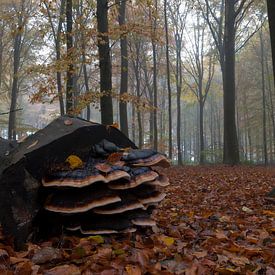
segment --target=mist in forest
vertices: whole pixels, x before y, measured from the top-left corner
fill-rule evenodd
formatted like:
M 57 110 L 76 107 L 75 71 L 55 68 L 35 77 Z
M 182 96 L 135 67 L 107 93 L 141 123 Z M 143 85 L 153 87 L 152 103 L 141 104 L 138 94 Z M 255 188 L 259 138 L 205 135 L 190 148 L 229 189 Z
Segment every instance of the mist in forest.
M 28 0 L 6 1 L 0 0 L 0 125 L 1 137 L 19 141 L 42 128 L 58 116 L 66 114 L 109 125 L 117 125 L 139 148 L 153 148 L 166 154 L 175 164 L 212 163 L 275 163 L 275 96 L 269 26 L 265 1 L 249 0 L 232 1 L 228 0 L 113 0 L 48 0 L 34 1 Z

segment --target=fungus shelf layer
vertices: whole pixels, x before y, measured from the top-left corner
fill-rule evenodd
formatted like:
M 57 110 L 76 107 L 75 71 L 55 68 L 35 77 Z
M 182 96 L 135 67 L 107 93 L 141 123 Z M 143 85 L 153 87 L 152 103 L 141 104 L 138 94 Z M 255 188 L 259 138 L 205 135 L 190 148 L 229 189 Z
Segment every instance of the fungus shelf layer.
M 152 208 L 154 207 L 165 198 L 165 193 L 162 192 L 162 188 L 168 185 L 169 181 L 167 177 L 153 170 L 153 166 L 159 166 L 166 167 L 170 164 L 166 157 L 152 150 L 127 149 L 123 149 L 105 139 L 93 145 L 86 160 L 79 161 L 80 167 L 72 169 L 69 162 L 68 164 L 56 163 L 50 166 L 42 180 L 42 184 L 45 191 L 48 195 L 44 207 L 47 211 L 54 212 L 62 216 L 65 214 L 71 214 L 67 219 L 74 221 L 69 225 L 65 225 L 66 229 L 72 231 L 78 231 L 83 234 L 106 234 L 115 233 L 132 232 L 141 226 L 153 226 L 157 223 L 151 219 Z M 70 156 L 66 159 L 78 159 L 78 156 Z M 83 212 L 86 216 L 83 220 Z

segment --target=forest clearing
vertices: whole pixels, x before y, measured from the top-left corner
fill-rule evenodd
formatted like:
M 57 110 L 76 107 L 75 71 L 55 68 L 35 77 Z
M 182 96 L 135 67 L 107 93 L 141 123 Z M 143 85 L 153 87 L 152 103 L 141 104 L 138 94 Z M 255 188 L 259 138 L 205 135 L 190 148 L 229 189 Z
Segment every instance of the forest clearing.
M 264 274 L 272 275 L 275 271 L 274 262 L 274 205 L 266 200 L 266 194 L 270 189 L 270 181 L 275 182 L 275 168 L 241 166 L 237 167 L 223 166 L 185 166 L 169 168 L 165 172 L 170 178 L 171 185 L 166 188 L 167 197 L 155 211 L 154 215 L 158 225 L 151 230 L 144 230 L 122 236 L 94 236 L 90 237 L 62 236 L 37 244 L 27 243 L 27 251 L 15 252 L 1 236 L 0 262 L 1 274 L 46 274 L 50 275 L 69 274 L 127 274 L 131 275 L 146 274 Z

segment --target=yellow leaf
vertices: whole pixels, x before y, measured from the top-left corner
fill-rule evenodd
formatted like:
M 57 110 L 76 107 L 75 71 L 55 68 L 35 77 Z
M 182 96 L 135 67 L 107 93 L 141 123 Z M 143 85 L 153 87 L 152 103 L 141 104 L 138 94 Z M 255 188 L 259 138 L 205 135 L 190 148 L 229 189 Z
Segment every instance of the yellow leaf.
M 103 237 L 99 235 L 94 235 L 96 236 L 91 236 L 87 239 L 95 241 L 97 244 L 101 244 L 104 243 L 104 238 Z
M 116 255 L 120 255 L 125 254 L 125 251 L 122 249 L 117 249 L 112 252 Z
M 164 236 L 160 239 L 168 246 L 170 246 L 174 244 L 175 240 L 175 239 L 171 237 Z
M 66 162 L 68 162 L 70 166 L 71 169 L 74 169 L 79 168 L 83 166 L 83 162 L 82 161 L 78 156 L 74 155 L 70 155 L 66 160 Z

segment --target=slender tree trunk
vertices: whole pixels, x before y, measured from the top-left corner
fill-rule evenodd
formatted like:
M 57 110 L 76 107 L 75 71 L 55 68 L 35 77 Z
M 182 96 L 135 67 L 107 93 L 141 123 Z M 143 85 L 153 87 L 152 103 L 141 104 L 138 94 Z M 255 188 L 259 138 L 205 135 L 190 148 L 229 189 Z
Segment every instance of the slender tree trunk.
M 51 15 L 48 3 L 46 1 L 42 2 L 44 3 L 47 10 L 47 12 L 52 31 L 55 43 L 56 56 L 56 60 L 58 63 L 61 59 L 61 50 L 60 46 L 61 42 L 61 34 L 62 26 L 64 19 L 63 19 L 65 8 L 65 0 L 61 0 L 59 19 L 57 30 L 58 31 L 55 31 L 55 27 L 52 20 L 52 15 Z M 56 72 L 57 88 L 58 96 L 59 100 L 60 114 L 63 115 L 65 114 L 65 109 L 63 97 L 62 84 L 62 78 L 61 73 L 58 69 Z
M 266 121 L 266 97 L 265 79 L 264 60 L 264 45 L 263 38 L 262 29 L 261 27 L 260 34 L 261 53 L 261 68 L 262 86 L 262 98 L 263 116 L 263 122 L 262 120 L 263 126 L 263 130 L 262 128 L 263 134 L 263 152 L 264 162 L 266 166 L 268 164 L 267 145 L 267 140 Z
M 2 20 L 0 18 L 0 91 L 1 93 L 2 80 L 3 64 L 3 42 L 4 28 L 4 24 Z
M 84 80 L 86 93 L 89 93 L 90 89 L 89 87 L 89 83 L 87 71 L 86 60 L 86 50 L 84 36 L 82 39 L 82 54 L 83 70 Z M 90 103 L 88 103 L 86 109 L 86 119 L 89 121 L 91 118 L 91 112 Z
M 167 12 L 167 0 L 164 0 L 164 11 L 165 27 L 166 47 L 166 68 L 167 80 L 168 100 L 168 126 L 169 124 L 168 137 L 169 141 L 168 142 L 168 154 L 170 159 L 172 159 L 172 106 L 171 99 L 172 97 L 171 92 L 170 73 L 170 67 L 169 48 L 169 40 L 168 31 Z
M 150 102 L 150 103 L 153 107 L 153 91 L 149 82 L 148 72 L 147 67 L 146 59 L 144 57 L 143 61 L 144 67 L 144 73 L 145 83 L 148 90 Z M 149 119 L 149 136 L 150 146 L 153 146 L 153 142 L 154 122 L 154 117 L 153 119 L 154 114 L 153 114 L 152 110 L 150 110 Z
M 199 105 L 199 127 L 200 145 L 200 164 L 204 164 L 205 162 L 204 142 L 204 127 L 203 120 L 204 112 L 204 108 L 202 100 L 200 100 Z
M 56 58 L 57 62 L 61 60 L 61 49 L 60 47 L 61 33 L 64 13 L 65 7 L 65 0 L 62 0 L 61 3 L 59 20 L 57 32 L 56 37 L 56 41 L 55 45 L 56 51 Z M 59 101 L 60 113 L 62 115 L 66 114 L 65 113 L 65 109 L 63 96 L 62 85 L 62 81 L 61 72 L 59 71 L 56 72 L 57 82 L 57 87 Z M 54 29 L 53 27 L 53 31 L 54 33 Z
M 272 127 L 273 139 L 272 137 L 273 148 L 271 153 L 272 155 L 272 159 L 274 159 L 275 155 L 274 156 L 275 152 L 275 117 L 274 112 L 275 112 L 274 108 L 273 99 L 272 90 L 274 93 L 274 88 L 272 88 L 271 78 L 269 77 L 268 78 L 268 88 L 269 94 L 270 110 L 270 114 L 272 123 Z M 266 72 L 268 76 L 270 75 L 269 67 L 268 62 L 266 54 L 265 56 Z
M 140 46 L 139 42 L 137 42 L 135 43 L 136 53 L 136 57 L 134 62 L 133 60 L 133 65 L 135 73 L 136 81 L 136 88 L 138 101 L 139 101 L 141 96 L 140 81 Z M 138 129 L 139 144 L 139 148 L 142 148 L 143 144 L 143 132 L 142 121 L 141 112 L 139 109 L 139 103 L 136 109 L 137 109 L 137 113 Z
M 67 54 L 68 63 L 67 74 L 67 81 L 66 86 L 67 84 L 66 91 L 66 113 L 68 114 L 72 114 L 73 110 L 73 97 L 74 79 L 74 75 L 73 54 L 73 36 L 72 29 L 73 25 L 72 10 L 72 0 L 66 0 L 66 34 Z
M 16 110 L 18 91 L 18 76 L 20 61 L 20 54 L 22 38 L 22 34 L 21 34 L 23 30 L 22 21 L 23 19 L 21 14 L 18 19 L 18 25 L 14 39 L 14 44 L 13 51 L 14 49 L 13 58 L 13 76 L 12 83 L 11 100 L 9 117 L 8 134 L 8 139 L 11 140 L 16 140 Z
M 239 153 L 237 133 L 236 127 L 235 112 L 235 8 L 235 1 L 229 0 L 225 0 L 225 24 L 224 47 L 225 58 L 224 67 L 224 157 L 223 161 L 227 164 L 239 164 Z
M 157 80 L 157 51 L 155 38 L 154 36 L 152 39 L 153 64 L 153 86 L 154 94 L 153 101 L 154 108 L 153 115 L 154 129 L 154 133 L 153 138 L 154 142 L 153 146 L 156 151 L 158 148 L 158 134 L 157 115 L 158 99 Z M 157 22 L 156 15 L 154 15 L 153 24 L 153 35 L 155 36 L 156 34 Z M 157 11 L 157 1 L 155 1 L 155 7 Z
M 270 32 L 271 42 L 272 55 L 273 67 L 273 71 L 274 87 L 275 85 L 275 1 L 273 0 L 267 0 L 268 17 L 269 21 Z
M 132 103 L 132 139 L 134 143 L 136 143 L 136 139 L 135 138 L 136 133 L 135 129 L 136 131 L 135 115 L 135 105 L 136 104 Z
M 122 100 L 123 96 L 127 95 L 128 91 L 128 57 L 127 38 L 126 34 L 122 34 L 120 38 L 121 63 L 121 75 L 120 92 L 120 96 L 122 97 L 119 102 L 120 125 L 121 131 L 128 137 L 129 133 L 128 132 L 128 123 L 127 106 L 127 102 Z M 122 31 L 125 26 L 126 10 L 126 1 L 122 1 L 116 0 L 116 2 L 119 6 L 119 12 L 118 19 L 119 25 Z
M 108 0 L 97 0 L 97 17 L 98 39 L 99 60 L 100 74 L 100 90 L 102 94 L 100 101 L 101 111 L 101 120 L 102 124 L 109 125 L 113 124 L 113 108 L 111 92 L 112 90 L 112 80 L 111 61 L 109 41 L 108 26 Z
M 182 79 L 182 73 L 181 54 L 181 44 L 178 39 L 176 43 L 177 45 L 177 50 L 176 48 L 177 54 L 177 62 L 176 60 L 177 65 L 176 74 L 177 94 L 177 141 L 178 159 L 178 165 L 182 165 L 182 156 L 181 137 L 181 99 Z

